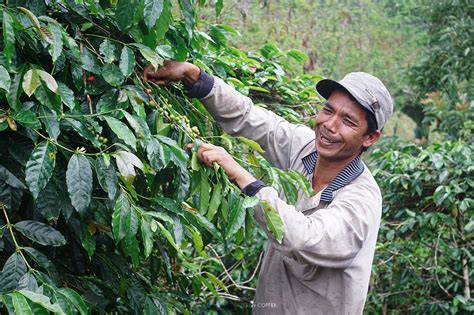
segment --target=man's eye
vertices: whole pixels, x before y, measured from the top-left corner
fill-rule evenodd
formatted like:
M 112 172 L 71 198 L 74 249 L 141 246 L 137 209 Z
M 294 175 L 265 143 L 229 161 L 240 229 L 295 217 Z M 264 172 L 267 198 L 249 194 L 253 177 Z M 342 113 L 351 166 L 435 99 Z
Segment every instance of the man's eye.
M 331 109 L 330 109 L 326 107 L 322 109 L 323 112 L 330 113 L 332 112 Z
M 351 120 L 346 118 L 346 119 L 343 120 L 345 124 L 350 126 L 354 126 L 356 124 Z

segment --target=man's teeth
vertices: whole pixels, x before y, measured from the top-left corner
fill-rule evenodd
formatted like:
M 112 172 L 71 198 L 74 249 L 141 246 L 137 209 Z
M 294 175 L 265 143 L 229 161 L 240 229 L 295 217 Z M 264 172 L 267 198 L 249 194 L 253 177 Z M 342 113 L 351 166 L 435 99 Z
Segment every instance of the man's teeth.
M 327 142 L 331 143 L 335 143 L 338 141 L 331 140 L 323 136 L 321 136 L 324 141 Z

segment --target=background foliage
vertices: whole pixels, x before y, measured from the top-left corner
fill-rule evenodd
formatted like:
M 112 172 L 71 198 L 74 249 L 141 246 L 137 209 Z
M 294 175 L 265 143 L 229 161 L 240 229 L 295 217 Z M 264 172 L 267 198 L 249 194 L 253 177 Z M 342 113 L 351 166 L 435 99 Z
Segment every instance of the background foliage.
M 366 313 L 469 313 L 474 307 L 472 296 L 473 174 L 472 26 L 473 6 L 469 1 L 309 1 L 282 0 L 276 1 L 104 0 L 14 1 L 1 5 L 0 104 L 0 306 L 10 313 L 177 313 L 249 313 L 265 238 L 260 229 L 254 228 L 251 208 L 258 200 L 243 197 L 218 167 L 213 169 L 201 168 L 193 151 L 183 151 L 185 143 L 205 141 L 226 147 L 243 166 L 268 183 L 284 190 L 287 201 L 294 202 L 300 175 L 271 168 L 259 153 L 259 146 L 244 138 L 233 139 L 221 132 L 200 102 L 188 99 L 179 83 L 163 89 L 142 81 L 140 73 L 145 64 L 159 64 L 165 59 L 188 60 L 217 75 L 262 106 L 270 108 L 292 122 L 309 123 L 320 100 L 313 87 L 322 74 L 337 78 L 354 69 L 371 72 L 387 81 L 398 107 L 416 122 L 418 140 L 414 143 L 406 142 L 407 126 L 402 120 L 398 133 L 384 139 L 366 158 L 384 193 L 384 214 L 366 307 Z

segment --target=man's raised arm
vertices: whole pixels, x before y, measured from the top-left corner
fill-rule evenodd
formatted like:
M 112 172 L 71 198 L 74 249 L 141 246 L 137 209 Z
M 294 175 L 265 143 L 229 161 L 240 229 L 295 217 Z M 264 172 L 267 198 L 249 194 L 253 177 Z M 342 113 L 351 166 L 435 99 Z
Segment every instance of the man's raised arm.
M 270 111 L 254 105 L 250 98 L 244 96 L 218 78 L 210 76 L 198 67 L 190 63 L 171 61 L 166 61 L 163 66 L 155 71 L 151 66 L 145 67 L 144 77 L 160 85 L 166 85 L 173 81 L 182 81 L 188 91 L 188 95 L 200 99 L 219 125 L 230 135 L 242 136 L 257 142 L 265 151 L 264 155 L 272 165 L 284 169 L 290 167 L 289 154 L 313 142 L 314 133 L 310 128 L 300 125 L 294 125 Z

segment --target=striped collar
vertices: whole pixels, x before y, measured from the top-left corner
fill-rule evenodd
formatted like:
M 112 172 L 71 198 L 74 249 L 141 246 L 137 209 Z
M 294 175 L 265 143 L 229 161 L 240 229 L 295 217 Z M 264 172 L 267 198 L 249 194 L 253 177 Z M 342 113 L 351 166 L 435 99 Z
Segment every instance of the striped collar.
M 322 191 L 320 200 L 327 202 L 332 202 L 334 196 L 334 192 L 342 188 L 351 182 L 359 176 L 363 172 L 364 168 L 362 161 L 359 155 L 340 172 L 329 184 L 326 188 Z M 313 174 L 316 164 L 318 156 L 317 150 L 302 158 L 303 164 L 308 175 L 309 174 Z

